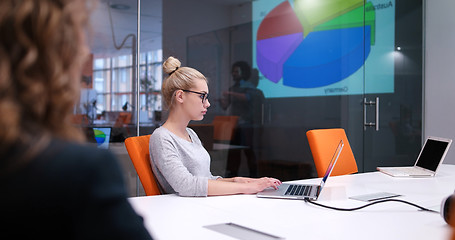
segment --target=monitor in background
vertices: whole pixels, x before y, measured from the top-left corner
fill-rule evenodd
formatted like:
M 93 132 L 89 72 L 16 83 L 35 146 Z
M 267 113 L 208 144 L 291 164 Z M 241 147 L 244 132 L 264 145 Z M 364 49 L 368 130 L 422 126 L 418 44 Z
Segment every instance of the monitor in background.
M 97 144 L 97 147 L 103 149 L 108 149 L 109 147 L 110 138 L 111 134 L 111 127 L 94 127 L 93 130 L 95 140 Z

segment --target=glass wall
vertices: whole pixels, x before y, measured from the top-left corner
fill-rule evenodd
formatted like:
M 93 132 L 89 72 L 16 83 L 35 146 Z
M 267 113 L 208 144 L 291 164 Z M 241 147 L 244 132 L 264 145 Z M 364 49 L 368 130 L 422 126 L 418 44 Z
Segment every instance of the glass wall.
M 420 147 L 422 126 L 422 1 L 402 0 L 387 1 L 377 0 L 322 1 L 306 0 L 166 0 L 137 1 L 141 4 L 140 70 L 136 78 L 134 37 L 137 25 L 137 4 L 124 0 L 100 4 L 101 10 L 95 12 L 101 19 L 95 26 L 94 32 L 104 37 L 97 36 L 93 48 L 93 87 L 96 91 L 96 119 L 86 122 L 85 128 L 112 127 L 110 146 L 123 160 L 132 194 L 144 194 L 123 146 L 124 138 L 131 136 L 149 134 L 165 120 L 166 114 L 161 105 L 162 62 L 170 55 L 179 58 L 183 65 L 198 69 L 209 79 L 210 107 L 203 121 L 190 123 L 190 127 L 195 130 L 212 157 L 212 174 L 224 176 L 270 176 L 286 180 L 315 177 L 316 173 L 306 133 L 310 129 L 341 128 L 345 130 L 360 172 L 374 171 L 377 166 L 395 166 L 413 163 Z M 243 100 L 233 98 L 236 92 L 244 95 Z M 139 84 L 138 100 L 136 89 Z
M 92 16 L 91 22 L 90 41 L 92 53 L 92 57 L 87 64 L 84 74 L 82 89 L 80 102 L 81 110 L 76 111 L 75 123 L 79 125 L 86 134 L 88 142 L 100 148 L 108 148 L 116 154 L 124 169 L 125 179 L 129 189 L 129 196 L 143 195 L 144 193 L 124 145 L 124 140 L 129 137 L 151 133 L 159 122 L 161 117 L 162 104 L 160 91 L 162 78 L 162 46 L 161 42 L 162 34 L 162 8 L 161 0 L 139 1 L 115 0 L 113 1 L 100 1 Z M 141 19 L 142 21 L 140 34 L 137 33 L 138 25 L 138 4 L 140 4 Z
M 243 140 L 233 139 L 234 145 L 246 146 L 254 151 L 254 155 L 243 150 L 241 155 L 228 153 L 223 163 L 219 163 L 221 173 L 247 175 L 271 175 L 286 180 L 298 179 L 315 176 L 314 165 L 306 134 L 308 130 L 326 128 L 343 128 L 346 133 L 360 172 L 375 171 L 377 166 L 392 166 L 413 164 L 421 144 L 422 116 L 422 1 L 416 1 L 261 1 L 257 0 L 250 4 L 231 5 L 228 12 L 230 25 L 223 28 L 214 28 L 198 19 L 192 21 L 200 28 L 187 36 L 187 60 L 189 65 L 198 68 L 211 79 L 210 88 L 212 105 L 204 122 L 211 123 L 220 115 L 238 115 L 242 112 L 233 105 L 225 109 L 219 100 L 227 92 L 236 87 L 234 64 L 239 61 L 246 61 L 253 71 L 258 70 L 259 76 L 251 75 L 247 82 L 255 83 L 264 96 L 263 102 L 252 103 L 251 111 L 261 110 L 257 120 L 246 127 L 238 126 L 237 132 L 243 132 Z M 222 10 L 214 3 L 211 8 L 218 13 L 220 22 L 225 21 Z M 164 13 L 175 5 L 164 3 Z M 238 159 L 232 165 L 231 155 Z M 251 158 L 256 162 L 255 167 L 251 163 Z M 164 55 L 168 47 L 164 46 Z M 244 16 L 249 12 L 249 19 Z
M 133 107 L 131 104 L 136 96 L 133 96 L 133 82 L 138 81 L 132 78 L 132 73 L 135 67 L 132 64 L 132 55 L 123 55 L 111 58 L 95 58 L 93 67 L 94 83 L 94 88 L 97 92 L 97 113 L 103 116 L 106 112 L 113 111 L 131 111 Z M 140 54 L 140 95 L 139 108 L 141 112 L 141 122 L 145 123 L 149 123 L 153 122 L 153 111 L 161 111 L 161 102 L 160 98 L 161 80 L 162 71 L 161 67 L 162 61 L 162 49 L 157 50 Z

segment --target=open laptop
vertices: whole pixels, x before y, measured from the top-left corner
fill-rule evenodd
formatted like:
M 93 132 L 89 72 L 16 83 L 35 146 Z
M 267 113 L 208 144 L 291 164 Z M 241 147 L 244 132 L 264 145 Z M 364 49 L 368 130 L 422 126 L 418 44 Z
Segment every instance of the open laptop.
M 268 188 L 261 192 L 257 193 L 257 197 L 270 198 L 298 199 L 302 199 L 317 200 L 338 159 L 344 146 L 343 140 L 340 141 L 334 153 L 326 171 L 319 185 L 311 184 L 290 184 L 284 183 L 279 186 L 278 189 Z
M 396 177 L 431 177 L 435 176 L 438 168 L 443 161 L 448 151 L 452 141 L 451 139 L 440 138 L 436 137 L 428 137 L 425 142 L 414 165 L 415 166 L 401 167 L 377 167 L 377 170 L 386 174 Z

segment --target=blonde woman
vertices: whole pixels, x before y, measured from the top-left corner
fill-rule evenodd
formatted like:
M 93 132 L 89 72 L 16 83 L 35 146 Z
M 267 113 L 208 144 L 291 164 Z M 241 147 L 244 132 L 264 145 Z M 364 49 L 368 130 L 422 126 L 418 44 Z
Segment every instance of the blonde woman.
M 181 67 L 181 62 L 173 57 L 169 57 L 163 64 L 163 71 L 169 75 L 162 84 L 162 93 L 165 103 L 169 109 L 169 114 L 165 123 L 154 131 L 150 139 L 150 149 L 152 169 L 164 193 L 176 193 L 182 196 L 205 196 L 239 194 L 253 194 L 269 187 L 276 188 L 282 183 L 277 179 L 264 177 L 259 179 L 241 177 L 223 178 L 212 175 L 210 171 L 210 157 L 197 135 L 193 130 L 187 127 L 191 120 L 202 120 L 210 106 L 207 79 L 198 71 L 189 67 Z

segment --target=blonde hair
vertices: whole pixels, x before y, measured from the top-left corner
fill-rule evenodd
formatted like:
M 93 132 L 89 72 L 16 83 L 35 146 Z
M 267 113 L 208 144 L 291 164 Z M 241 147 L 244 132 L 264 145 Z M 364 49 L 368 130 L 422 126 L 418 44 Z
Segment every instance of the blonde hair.
M 88 54 L 85 39 L 85 32 L 88 22 L 89 8 L 94 7 L 91 0 L 0 0 L 0 111 L 2 115 L 0 119 L 0 153 L 4 153 L 12 146 L 21 146 L 25 148 L 23 152 L 37 154 L 53 136 L 62 139 L 83 141 L 83 134 L 73 126 L 71 122 L 73 108 L 78 96 L 82 65 Z
M 208 81 L 204 75 L 197 70 L 189 67 L 181 67 L 181 62 L 176 58 L 170 56 L 163 64 L 163 72 L 170 75 L 163 81 L 162 87 L 162 93 L 166 106 L 170 109 L 172 109 L 173 99 L 177 90 L 187 90 L 191 88 L 195 85 L 194 82 L 195 79 L 199 79 L 204 80 L 208 83 Z

